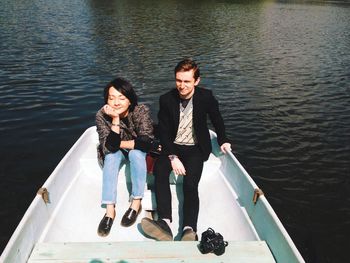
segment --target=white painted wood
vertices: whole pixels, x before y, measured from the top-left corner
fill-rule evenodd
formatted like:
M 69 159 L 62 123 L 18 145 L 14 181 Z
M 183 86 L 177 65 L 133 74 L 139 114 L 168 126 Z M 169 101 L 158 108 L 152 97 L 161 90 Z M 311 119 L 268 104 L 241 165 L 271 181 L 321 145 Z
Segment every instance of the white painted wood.
M 203 254 L 198 249 L 198 242 L 173 242 L 158 242 L 154 243 L 148 242 L 124 242 L 102 243 L 38 243 L 35 247 L 29 260 L 28 263 L 57 262 L 151 262 L 208 262 L 213 263 L 217 262 L 254 263 L 273 263 L 275 262 L 265 242 L 259 241 L 230 242 L 223 255 L 218 256 L 213 253 Z
M 239 197 L 238 200 L 241 205 L 246 209 L 247 213 L 259 236 L 263 240 L 267 242 L 277 262 L 304 262 L 304 260 L 285 229 L 264 195 L 260 196 L 256 205 L 252 202 L 254 191 L 258 187 L 243 167 L 232 153 L 224 156 L 219 154 L 218 155 L 221 160 L 222 165 L 220 169 L 227 183 Z M 215 140 L 213 141 L 215 150 L 219 148 Z M 213 137 L 215 137 L 215 133 L 211 132 Z

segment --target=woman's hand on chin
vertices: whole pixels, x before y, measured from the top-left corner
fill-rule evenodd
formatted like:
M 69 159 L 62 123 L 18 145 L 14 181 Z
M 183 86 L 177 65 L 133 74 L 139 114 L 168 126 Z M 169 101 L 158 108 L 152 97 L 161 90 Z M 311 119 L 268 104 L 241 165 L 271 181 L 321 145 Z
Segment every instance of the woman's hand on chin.
M 107 104 L 105 105 L 104 105 L 103 109 L 106 114 L 113 118 L 119 117 L 119 114 L 117 110 Z

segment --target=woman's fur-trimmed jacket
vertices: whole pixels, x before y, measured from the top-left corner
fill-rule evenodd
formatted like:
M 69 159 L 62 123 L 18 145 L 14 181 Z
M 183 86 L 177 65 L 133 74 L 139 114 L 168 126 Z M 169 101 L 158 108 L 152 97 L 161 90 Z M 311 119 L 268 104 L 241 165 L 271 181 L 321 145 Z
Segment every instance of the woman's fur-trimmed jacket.
M 150 114 L 149 106 L 143 105 L 136 105 L 133 111 L 129 113 L 126 118 L 127 120 L 125 123 L 121 118 L 120 125 L 120 133 L 118 134 L 111 130 L 112 118 L 106 114 L 102 108 L 96 113 L 96 125 L 99 138 L 98 153 L 98 160 L 100 165 L 103 166 L 103 161 L 106 154 L 118 151 L 120 146 L 120 141 L 125 140 L 135 140 L 135 148 L 146 152 L 150 151 L 154 147 L 158 147 L 154 145 L 153 124 Z

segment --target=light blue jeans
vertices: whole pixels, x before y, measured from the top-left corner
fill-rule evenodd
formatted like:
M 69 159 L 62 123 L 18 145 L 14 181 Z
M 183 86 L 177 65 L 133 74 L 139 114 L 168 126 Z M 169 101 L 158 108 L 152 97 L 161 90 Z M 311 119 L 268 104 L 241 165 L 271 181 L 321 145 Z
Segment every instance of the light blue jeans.
M 118 176 L 121 165 L 126 162 L 130 162 L 130 174 L 132 186 L 131 193 L 131 199 L 139 199 L 143 198 L 145 185 L 146 181 L 147 172 L 146 161 L 146 153 L 139 150 L 130 150 L 128 154 L 128 158 L 125 158 L 124 154 L 119 150 L 118 152 L 106 154 L 103 167 L 102 199 L 102 206 L 108 204 L 115 204 L 117 199 L 117 190 Z

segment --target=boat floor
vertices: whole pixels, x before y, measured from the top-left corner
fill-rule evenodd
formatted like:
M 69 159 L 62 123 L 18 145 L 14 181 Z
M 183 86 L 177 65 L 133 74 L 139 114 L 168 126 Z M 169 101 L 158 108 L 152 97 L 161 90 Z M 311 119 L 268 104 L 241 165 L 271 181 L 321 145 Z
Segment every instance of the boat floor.
M 146 216 L 150 217 L 148 210 L 154 209 L 154 194 L 147 190 L 143 202 L 143 210 L 135 224 L 127 228 L 120 225 L 121 218 L 129 206 L 128 179 L 125 175 L 125 166 L 120 170 L 117 192 L 116 218 L 109 236 L 101 237 L 97 235 L 97 227 L 105 212 L 100 203 L 102 179 L 102 172 L 96 160 L 95 147 L 90 147 L 83 155 L 80 160 L 80 168 L 61 198 L 38 242 L 105 242 L 128 241 L 154 241 L 143 234 L 140 224 L 142 217 Z M 220 171 L 220 162 L 213 154 L 205 164 L 199 188 L 200 204 L 200 209 L 198 221 L 198 231 L 199 235 L 209 227 L 222 234 L 225 240 L 236 241 L 246 241 L 259 240 L 244 209 L 240 206 L 236 195 L 226 182 Z M 175 241 L 180 238 L 182 226 L 178 224 L 182 214 L 181 207 L 181 181 L 171 185 L 172 195 L 173 220 L 172 229 Z M 153 175 L 148 175 L 151 182 Z

